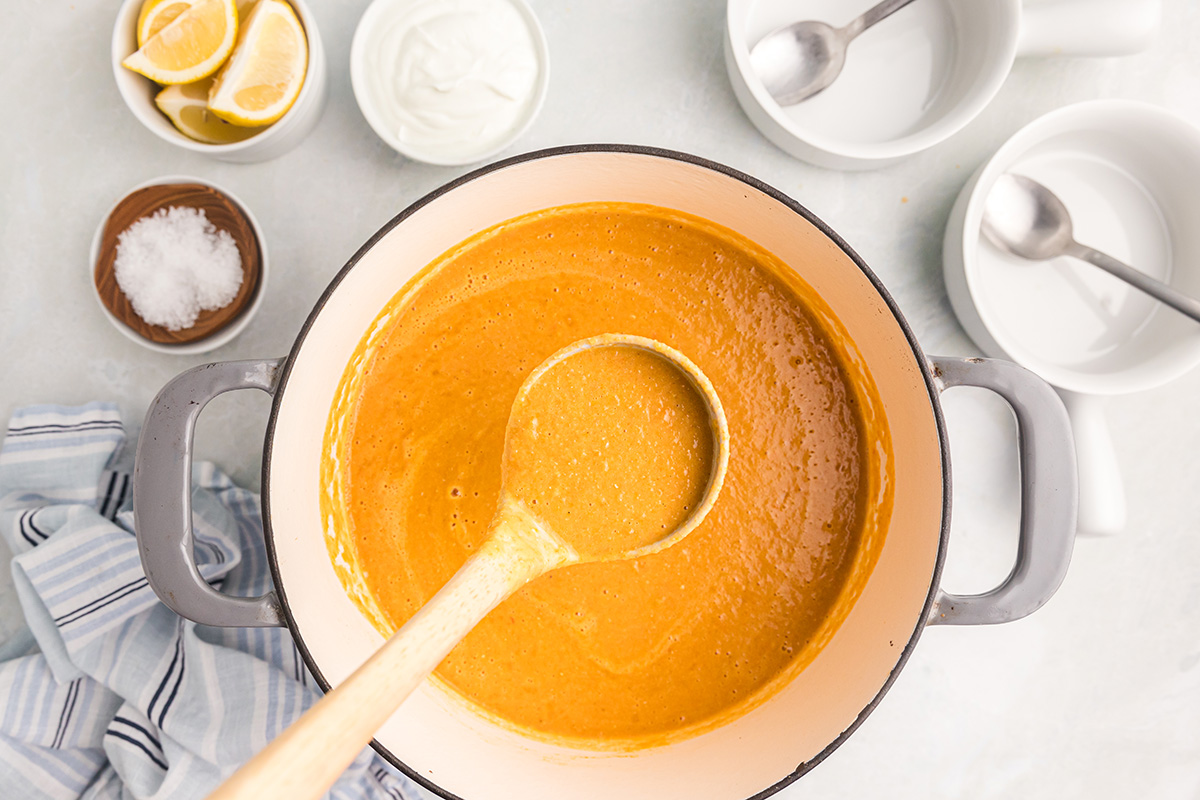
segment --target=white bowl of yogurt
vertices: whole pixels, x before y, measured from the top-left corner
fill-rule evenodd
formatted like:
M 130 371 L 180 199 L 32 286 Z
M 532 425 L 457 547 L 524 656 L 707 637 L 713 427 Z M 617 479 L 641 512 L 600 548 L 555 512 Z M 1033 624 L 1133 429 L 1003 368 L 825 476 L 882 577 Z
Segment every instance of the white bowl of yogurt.
M 365 119 L 384 142 L 407 158 L 438 165 L 463 165 L 482 161 L 505 149 L 528 129 L 541 108 L 548 87 L 549 55 L 543 29 L 525 0 L 374 0 L 360 17 L 351 48 L 351 80 L 356 100 Z

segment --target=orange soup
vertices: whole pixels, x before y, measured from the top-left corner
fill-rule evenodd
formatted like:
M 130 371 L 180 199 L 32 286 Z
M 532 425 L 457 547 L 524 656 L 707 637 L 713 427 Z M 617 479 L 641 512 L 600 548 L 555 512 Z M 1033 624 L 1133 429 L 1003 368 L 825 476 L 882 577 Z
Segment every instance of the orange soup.
M 348 592 L 385 636 L 404 623 L 453 575 L 484 538 L 499 497 L 506 425 L 519 387 L 536 366 L 568 343 L 606 333 L 637 335 L 661 341 L 688 356 L 711 379 L 727 415 L 731 450 L 723 488 L 707 518 L 686 538 L 664 551 L 636 559 L 569 566 L 536 579 L 492 611 L 443 662 L 434 677 L 491 719 L 530 735 L 590 748 L 635 749 L 694 735 L 751 710 L 811 662 L 848 613 L 875 563 L 891 515 L 890 436 L 872 379 L 830 309 L 786 264 L 742 237 L 710 222 L 669 209 L 619 203 L 590 203 L 550 209 L 505 222 L 465 241 L 430 264 L 388 304 L 347 368 L 330 418 L 321 478 L 331 557 Z M 663 464 L 680 463 L 662 430 L 648 432 L 650 444 L 620 468 L 654 473 L 655 486 L 685 498 L 703 482 Z M 572 509 L 566 483 L 586 473 L 555 478 L 542 496 L 560 515 Z M 649 496 L 631 498 L 616 527 L 649 509 Z M 688 398 L 679 393 L 677 411 L 686 418 Z
M 502 467 L 502 489 L 587 562 L 615 557 L 662 541 L 683 525 L 705 498 L 716 455 L 714 430 L 704 398 L 678 367 L 657 354 L 629 346 L 604 346 L 576 353 L 554 363 L 522 391 L 524 395 L 512 408 L 506 434 L 506 450 Z

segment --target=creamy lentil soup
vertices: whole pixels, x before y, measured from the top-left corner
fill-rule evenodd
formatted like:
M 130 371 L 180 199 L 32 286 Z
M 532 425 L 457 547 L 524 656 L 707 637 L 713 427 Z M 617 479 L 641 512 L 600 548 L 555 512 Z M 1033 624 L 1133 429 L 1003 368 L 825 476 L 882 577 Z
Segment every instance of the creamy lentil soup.
M 567 542 L 584 562 L 614 557 L 660 542 L 684 524 L 705 497 L 716 454 L 714 430 L 704 398 L 679 368 L 656 353 L 629 346 L 605 346 L 581 351 L 551 365 L 530 385 L 510 413 L 502 470 L 502 491 L 524 506 L 545 527 Z
M 549 209 L 504 222 L 467 240 L 435 260 L 395 296 L 364 338 L 343 377 L 330 417 L 321 476 L 330 555 L 346 589 L 384 636 L 403 624 L 452 576 L 484 538 L 499 497 L 506 425 L 519 387 L 536 365 L 570 342 L 611 332 L 660 340 L 690 358 L 711 379 L 729 420 L 730 456 L 723 489 L 709 515 L 687 538 L 662 552 L 631 560 L 569 566 L 538 578 L 492 611 L 441 664 L 434 678 L 493 720 L 531 735 L 594 749 L 637 749 L 694 735 L 751 710 L 811 662 L 850 610 L 878 557 L 891 513 L 891 436 L 871 377 L 832 312 L 790 266 L 732 231 L 676 210 L 624 203 L 589 203 Z M 657 471 L 671 459 L 653 439 L 625 468 Z M 681 498 L 698 485 L 687 474 L 654 477 Z M 569 492 L 542 487 L 557 513 L 568 512 Z M 638 514 L 645 497 L 629 506 Z

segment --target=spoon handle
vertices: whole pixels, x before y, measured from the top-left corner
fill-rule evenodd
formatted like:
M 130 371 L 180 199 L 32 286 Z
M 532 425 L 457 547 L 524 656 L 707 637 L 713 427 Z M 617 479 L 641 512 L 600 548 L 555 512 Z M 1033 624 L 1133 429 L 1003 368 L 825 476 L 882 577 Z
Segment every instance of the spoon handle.
M 438 592 L 370 658 L 209 795 L 209 800 L 262 800 L 266 798 L 310 799 L 321 798 L 387 719 L 469 631 L 499 603 L 535 577 L 576 558 L 573 551 L 539 526 L 523 508 L 507 501 L 500 507 L 482 546 Z
M 848 40 L 856 37 L 864 31 L 914 1 L 912 0 L 883 0 L 849 23 L 842 30 Z
M 1087 246 L 1076 243 L 1067 250 L 1071 255 L 1084 260 L 1104 270 L 1195 320 L 1200 322 L 1200 300 L 1184 294 L 1104 253 Z

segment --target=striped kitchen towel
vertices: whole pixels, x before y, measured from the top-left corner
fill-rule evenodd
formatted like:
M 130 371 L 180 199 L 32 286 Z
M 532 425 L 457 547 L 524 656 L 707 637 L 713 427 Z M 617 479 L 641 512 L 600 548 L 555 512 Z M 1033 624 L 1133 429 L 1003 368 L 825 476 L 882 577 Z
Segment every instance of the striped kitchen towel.
M 125 798 L 201 798 L 320 697 L 286 629 L 219 629 L 185 621 L 159 602 L 147 584 L 132 531 L 130 460 L 118 411 L 112 404 L 95 403 L 75 408 L 40 406 L 19 410 L 11 419 L 0 453 L 0 529 L 14 555 L 11 569 L 27 627 L 0 644 L 0 798 Z M 230 594 L 259 595 L 270 588 L 257 495 L 238 487 L 212 464 L 196 464 L 193 492 L 197 558 L 202 576 Z M 402 800 L 427 796 L 367 748 L 335 786 L 330 797 Z

